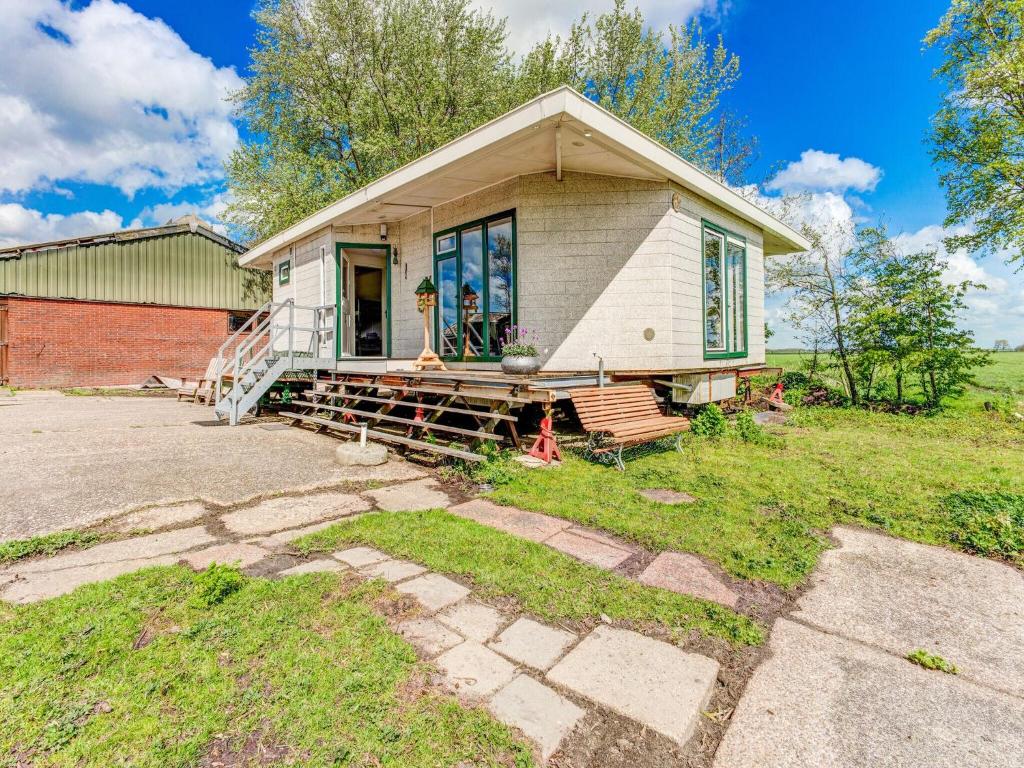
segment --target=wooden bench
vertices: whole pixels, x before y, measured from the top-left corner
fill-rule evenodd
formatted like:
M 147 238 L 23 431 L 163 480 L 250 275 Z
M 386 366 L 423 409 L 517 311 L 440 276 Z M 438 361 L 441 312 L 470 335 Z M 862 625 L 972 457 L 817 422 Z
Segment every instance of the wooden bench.
M 588 433 L 588 453 L 597 458 L 610 457 L 621 471 L 626 469 L 622 458 L 622 449 L 677 435 L 676 446 L 680 450 L 682 433 L 689 429 L 690 423 L 686 417 L 670 417 L 662 414 L 651 388 L 644 385 L 614 386 L 579 388 L 568 390 L 583 429 Z
M 204 376 L 192 384 L 187 379 L 182 381 L 182 385 L 177 392 L 177 398 L 179 402 L 184 398 L 196 403 L 204 403 L 208 405 L 213 404 L 218 370 L 218 358 L 211 358 Z

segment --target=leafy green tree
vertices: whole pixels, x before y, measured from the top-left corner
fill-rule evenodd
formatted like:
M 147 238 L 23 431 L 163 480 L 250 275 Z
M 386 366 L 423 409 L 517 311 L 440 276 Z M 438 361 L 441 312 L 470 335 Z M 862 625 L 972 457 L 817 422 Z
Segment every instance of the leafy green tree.
M 720 99 L 739 79 L 740 58 L 727 51 L 720 36 L 714 46 L 709 45 L 697 19 L 684 26 L 670 25 L 666 35 L 647 26 L 639 8 L 627 12 L 624 0 L 616 0 L 613 9 L 592 19 L 587 13 L 574 23 L 566 37 L 551 36 L 536 45 L 523 59 L 518 86 L 522 101 L 566 83 L 687 159 L 718 176 L 738 184 L 754 156 L 754 141 L 744 135 L 746 128 L 743 119 L 720 111 Z
M 988 363 L 988 354 L 975 349 L 973 334 L 958 328 L 958 321 L 965 307 L 964 296 L 969 289 L 985 287 L 968 282 L 949 285 L 943 279 L 945 264 L 934 249 L 905 254 L 896 247 L 883 228 L 864 228 L 858 232 L 858 245 L 851 255 L 851 271 L 848 324 L 851 338 L 859 351 L 858 365 L 871 376 L 879 366 L 890 372 L 895 382 L 897 403 L 904 402 L 906 380 L 917 378 L 925 404 L 934 408 L 940 407 L 946 398 L 959 395 L 973 379 L 972 369 Z
M 962 225 L 971 229 L 957 234 L 946 243 L 949 249 L 965 248 L 986 252 L 1006 247 L 1017 251 L 1009 259 L 1010 263 L 1021 260 L 1024 243 L 1024 36 L 1024 0 L 952 0 L 951 6 L 936 28 L 927 33 L 924 44 L 941 48 L 945 60 L 935 73 L 947 86 L 941 108 L 934 117 L 932 129 L 933 158 L 940 170 L 948 205 L 947 226 Z
M 234 200 L 228 216 L 252 239 L 267 236 L 515 106 L 515 68 L 505 47 L 505 20 L 470 8 L 469 0 L 265 0 L 255 14 L 260 27 L 252 54 L 251 75 L 236 99 L 240 113 L 254 139 L 239 146 L 226 165 Z

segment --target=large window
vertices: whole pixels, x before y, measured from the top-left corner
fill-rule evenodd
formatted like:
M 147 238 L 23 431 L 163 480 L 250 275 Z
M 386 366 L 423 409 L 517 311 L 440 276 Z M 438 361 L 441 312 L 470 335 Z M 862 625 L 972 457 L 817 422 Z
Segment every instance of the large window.
M 442 357 L 450 359 L 495 360 L 500 358 L 500 347 L 506 331 L 514 323 L 515 303 L 515 240 L 514 213 L 508 212 L 483 220 L 469 223 L 436 235 L 434 239 L 435 279 L 439 294 L 436 330 L 437 346 Z
M 705 358 L 744 357 L 747 353 L 746 284 L 746 243 L 744 238 L 705 222 L 703 226 L 703 290 L 704 346 Z

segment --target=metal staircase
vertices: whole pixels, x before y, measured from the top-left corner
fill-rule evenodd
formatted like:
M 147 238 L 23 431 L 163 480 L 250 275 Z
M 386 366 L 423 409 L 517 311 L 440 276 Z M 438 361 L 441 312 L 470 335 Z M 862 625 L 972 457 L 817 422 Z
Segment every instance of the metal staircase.
M 215 414 L 220 418 L 227 418 L 230 425 L 237 425 L 242 416 L 252 410 L 273 385 L 287 373 L 334 369 L 336 362 L 334 355 L 334 305 L 301 306 L 290 300 L 283 302 L 267 302 L 220 347 L 217 359 L 217 379 L 215 385 Z M 225 391 L 227 381 L 232 385 Z

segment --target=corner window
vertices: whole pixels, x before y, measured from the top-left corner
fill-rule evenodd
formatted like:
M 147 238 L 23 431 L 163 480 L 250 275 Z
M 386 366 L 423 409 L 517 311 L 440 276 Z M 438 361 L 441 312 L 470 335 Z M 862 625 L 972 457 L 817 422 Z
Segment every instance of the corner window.
M 705 222 L 702 234 L 703 310 L 705 358 L 744 357 L 747 353 L 746 276 L 746 242 L 744 238 Z
M 289 259 L 279 263 L 277 268 L 278 276 L 278 284 L 282 286 L 287 285 L 290 281 L 291 260 Z
M 439 293 L 435 332 L 437 347 L 442 357 L 450 359 L 493 360 L 500 359 L 500 348 L 507 329 L 514 323 L 515 303 L 515 229 L 514 212 L 507 212 L 482 220 L 468 223 L 435 236 L 435 282 Z

